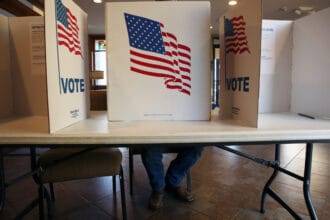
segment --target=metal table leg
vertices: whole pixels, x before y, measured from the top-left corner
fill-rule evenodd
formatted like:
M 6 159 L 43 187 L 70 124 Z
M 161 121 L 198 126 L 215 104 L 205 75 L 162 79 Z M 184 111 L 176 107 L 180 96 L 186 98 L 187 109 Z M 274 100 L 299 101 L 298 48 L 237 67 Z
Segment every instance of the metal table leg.
M 265 185 L 262 192 L 261 200 L 261 204 L 260 211 L 261 213 L 265 213 L 264 204 L 265 204 L 265 200 L 266 196 L 269 191 L 270 187 L 272 183 L 276 177 L 278 173 L 278 169 L 274 169 L 274 170 L 271 176 Z M 280 164 L 280 144 L 275 144 L 275 160 L 277 163 L 279 167 Z
M 317 216 L 316 211 L 313 205 L 310 192 L 311 171 L 312 167 L 312 160 L 313 148 L 313 144 L 311 143 L 307 143 L 306 147 L 305 162 L 304 177 L 303 184 L 303 188 L 304 196 L 309 213 L 312 220 L 314 220 L 318 219 Z
M 261 201 L 261 207 L 260 212 L 265 213 L 264 206 L 265 198 L 267 194 L 278 202 L 296 219 L 301 219 L 301 217 L 284 202 L 271 188 L 270 186 L 279 171 L 284 173 L 303 182 L 303 191 L 306 204 L 310 216 L 312 220 L 318 219 L 316 212 L 311 199 L 310 190 L 311 169 L 312 167 L 312 159 L 313 143 L 307 143 L 306 146 L 305 165 L 304 176 L 302 177 L 290 171 L 284 169 L 279 166 L 274 168 L 274 172 L 266 184 L 263 191 Z M 280 154 L 279 153 L 279 146 L 276 146 L 275 156 L 275 160 L 279 159 Z
M 304 176 L 301 176 L 288 170 L 284 168 L 280 167 L 280 144 L 275 145 L 275 161 L 268 161 L 236 150 L 222 145 L 217 145 L 217 147 L 235 154 L 240 156 L 251 160 L 257 163 L 274 169 L 273 173 L 265 185 L 262 192 L 261 201 L 260 212 L 264 213 L 265 211 L 264 206 L 266 195 L 268 195 L 276 201 L 291 214 L 294 219 L 301 219 L 298 213 L 293 210 L 276 192 L 272 190 L 271 185 L 274 180 L 279 172 L 281 172 L 285 174 L 303 182 L 303 189 L 306 205 L 308 209 L 310 216 L 312 220 L 318 220 L 317 215 L 311 199 L 310 190 L 310 184 L 312 163 L 312 159 L 313 143 L 306 143 L 306 150 L 305 167 Z
M 134 168 L 134 154 L 132 153 L 132 149 L 130 148 L 128 148 L 129 152 L 129 179 L 130 191 L 130 195 L 133 196 L 133 184 Z

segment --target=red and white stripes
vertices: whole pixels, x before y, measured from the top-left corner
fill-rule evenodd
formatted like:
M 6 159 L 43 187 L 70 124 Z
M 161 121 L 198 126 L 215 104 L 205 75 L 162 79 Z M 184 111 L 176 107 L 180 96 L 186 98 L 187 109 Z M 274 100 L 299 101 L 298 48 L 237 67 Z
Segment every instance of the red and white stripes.
M 75 53 L 73 54 L 82 56 L 79 35 L 79 28 L 78 26 L 76 17 L 71 13 L 69 9 L 67 9 L 68 27 L 66 27 L 62 24 L 59 22 L 57 22 L 58 34 L 58 44 L 66 47 L 70 52 L 71 53 Z
M 164 83 L 167 89 L 172 89 L 177 90 L 182 93 L 187 95 L 191 94 L 191 50 L 188 46 L 178 43 L 176 36 L 168 32 L 164 31 L 164 27 L 161 23 L 161 28 L 165 50 L 165 54 L 161 54 L 150 52 L 132 47 L 130 51 L 131 71 L 142 74 L 151 76 L 164 78 Z
M 241 53 L 246 52 L 250 53 L 249 47 L 248 46 L 248 42 L 246 34 L 246 24 L 242 15 L 237 17 L 233 17 L 230 21 L 232 26 L 233 35 L 231 36 L 227 36 L 225 40 L 226 46 L 226 53 L 230 53 L 231 52 L 235 54 L 243 54 Z

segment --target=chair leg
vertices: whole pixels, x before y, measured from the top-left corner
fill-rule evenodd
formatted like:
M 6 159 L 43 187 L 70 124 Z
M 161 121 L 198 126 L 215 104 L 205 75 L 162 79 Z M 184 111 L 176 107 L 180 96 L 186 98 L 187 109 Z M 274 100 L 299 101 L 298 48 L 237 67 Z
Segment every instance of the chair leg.
M 48 191 L 45 187 L 43 187 L 44 189 L 44 198 L 46 199 L 47 207 L 47 216 L 49 220 L 51 220 L 53 216 L 53 202 L 51 196 Z
M 190 168 L 187 172 L 186 178 L 186 182 L 187 192 L 191 192 L 192 190 L 192 180 L 191 176 L 191 172 Z
M 44 189 L 42 184 L 40 184 L 39 187 L 38 191 L 39 197 L 39 220 L 43 220 L 44 218 Z
M 55 202 L 55 197 L 54 188 L 54 184 L 53 183 L 49 183 L 49 185 L 51 200 L 53 202 Z
M 116 175 L 115 175 L 113 176 L 112 177 L 112 181 L 113 195 L 115 199 L 116 196 Z
M 123 219 L 125 220 L 127 219 L 126 202 L 125 192 L 124 179 L 123 169 L 121 165 L 120 170 L 120 185 L 121 197 L 122 213 Z
M 130 147 L 129 150 L 129 179 L 130 191 L 130 195 L 133 196 L 133 183 L 134 167 L 134 159 L 133 155 L 134 157 L 133 152 L 132 154 Z

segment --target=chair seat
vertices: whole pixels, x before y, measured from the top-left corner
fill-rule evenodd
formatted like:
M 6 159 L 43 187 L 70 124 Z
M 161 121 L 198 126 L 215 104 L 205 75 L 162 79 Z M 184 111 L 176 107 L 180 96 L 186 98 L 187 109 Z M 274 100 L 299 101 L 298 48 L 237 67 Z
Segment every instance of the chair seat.
M 77 153 L 86 149 L 86 148 L 73 147 L 71 148 L 54 148 L 49 150 L 41 155 L 39 159 L 39 165 L 44 169 L 39 179 L 44 183 L 52 183 L 73 180 L 91 178 L 103 176 L 113 176 L 119 174 L 122 160 L 122 155 L 119 149 L 111 148 L 97 148 L 93 150 L 84 152 L 73 156 L 73 157 L 60 162 L 54 165 L 50 165 L 54 162 L 61 159 Z

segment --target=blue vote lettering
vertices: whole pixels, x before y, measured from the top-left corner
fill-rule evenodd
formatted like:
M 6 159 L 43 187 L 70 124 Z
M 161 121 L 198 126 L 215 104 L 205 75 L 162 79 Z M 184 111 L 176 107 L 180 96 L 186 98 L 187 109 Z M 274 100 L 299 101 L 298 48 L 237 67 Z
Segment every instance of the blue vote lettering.
M 227 90 L 238 91 L 249 92 L 249 85 L 250 87 L 249 79 L 251 78 L 247 77 L 238 77 L 236 78 L 226 78 L 226 82 Z
M 62 90 L 65 94 L 68 93 L 77 93 L 84 92 L 85 90 L 85 83 L 84 79 L 74 78 L 62 78 L 61 76 L 60 81 L 61 79 L 61 84 Z

